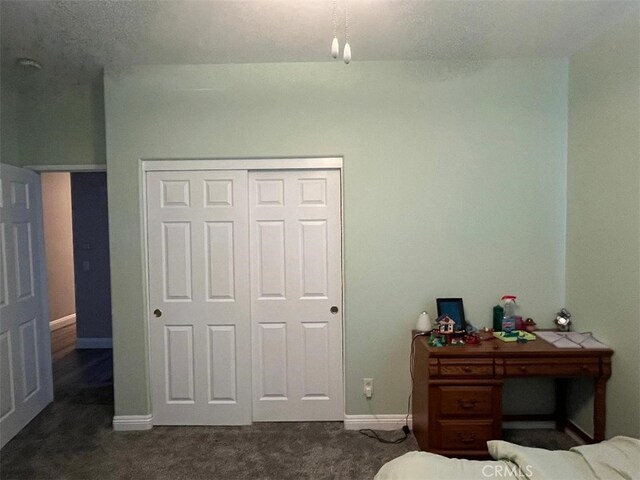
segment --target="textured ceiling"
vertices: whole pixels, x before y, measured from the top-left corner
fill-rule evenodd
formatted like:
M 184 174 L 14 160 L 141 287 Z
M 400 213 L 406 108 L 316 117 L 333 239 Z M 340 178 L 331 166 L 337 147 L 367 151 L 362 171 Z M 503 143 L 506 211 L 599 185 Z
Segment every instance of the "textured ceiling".
M 329 48 L 333 33 L 331 0 L 175 1 L 170 0 L 94 1 L 5 1 L 0 2 L 2 77 L 25 88 L 56 84 L 87 83 L 99 77 L 102 67 L 118 67 L 135 64 L 183 64 L 330 61 Z M 629 14 L 638 14 L 639 1 L 449 1 L 349 0 L 350 35 L 354 62 L 372 60 L 416 60 L 436 58 L 478 59 L 504 57 L 566 57 Z M 20 72 L 15 65 L 16 57 L 33 57 L 43 64 L 42 72 Z M 339 37 L 343 43 L 345 0 L 337 0 Z

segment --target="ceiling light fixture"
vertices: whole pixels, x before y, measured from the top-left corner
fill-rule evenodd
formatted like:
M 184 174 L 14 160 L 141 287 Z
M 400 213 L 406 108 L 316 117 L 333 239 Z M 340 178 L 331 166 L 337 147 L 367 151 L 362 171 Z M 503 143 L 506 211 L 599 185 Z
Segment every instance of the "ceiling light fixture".
M 20 67 L 27 69 L 31 69 L 40 70 L 42 69 L 42 65 L 37 61 L 33 59 L 29 58 L 18 58 L 16 62 L 16 64 Z
M 351 54 L 351 48 L 349 42 L 349 4 L 348 0 L 345 0 L 345 45 L 343 55 L 343 59 L 345 64 L 349 64 L 351 60 L 352 55 Z
M 334 59 L 338 59 L 339 49 L 339 42 L 337 36 L 337 0 L 333 0 L 333 40 L 331 46 L 331 55 Z
M 349 42 L 349 7 L 348 0 L 345 0 L 345 43 L 343 53 L 343 59 L 345 64 L 349 64 L 352 58 L 351 48 Z M 339 41 L 337 37 L 337 0 L 333 0 L 333 39 L 331 45 L 331 54 L 332 58 L 337 59 L 340 51 Z

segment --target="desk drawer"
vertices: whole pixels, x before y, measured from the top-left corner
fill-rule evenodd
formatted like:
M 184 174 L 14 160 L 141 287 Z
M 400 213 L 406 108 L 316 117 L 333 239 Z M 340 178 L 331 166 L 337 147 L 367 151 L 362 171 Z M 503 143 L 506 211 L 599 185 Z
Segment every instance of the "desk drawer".
M 462 377 L 485 376 L 493 376 L 493 362 L 491 359 L 487 360 L 483 359 L 441 359 L 439 362 L 439 372 L 442 377 Z
M 486 442 L 494 438 L 494 425 L 492 420 L 441 420 L 437 422 L 440 444 L 440 448 L 444 449 L 459 450 L 486 450 L 487 447 Z
M 599 362 L 597 358 L 587 358 L 583 359 L 558 359 L 532 360 L 523 359 L 519 360 L 514 359 L 505 361 L 505 372 L 507 376 L 592 376 L 597 376 L 599 373 Z
M 490 416 L 494 409 L 494 398 L 495 394 L 500 395 L 500 389 L 490 386 L 438 386 L 436 393 L 440 406 L 439 410 L 441 415 L 446 416 Z

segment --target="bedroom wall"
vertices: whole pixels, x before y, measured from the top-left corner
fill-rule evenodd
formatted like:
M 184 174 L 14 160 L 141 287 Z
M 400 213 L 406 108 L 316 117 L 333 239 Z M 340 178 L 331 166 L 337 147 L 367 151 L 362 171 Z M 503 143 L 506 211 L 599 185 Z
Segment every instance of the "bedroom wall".
M 138 158 L 305 156 L 344 156 L 345 315 L 346 343 L 346 408 L 348 414 L 405 413 L 409 390 L 409 336 L 418 313 L 425 308 L 434 314 L 436 296 L 463 296 L 468 317 L 477 327 L 491 324 L 491 308 L 503 293 L 518 294 L 522 311 L 545 327 L 564 301 L 567 102 L 567 60 L 527 60 L 455 63 L 355 62 L 346 67 L 343 63 L 140 67 L 105 74 L 105 92 L 113 312 L 115 400 L 116 416 L 150 413 L 140 212 Z M 362 376 L 375 378 L 375 396 L 368 404 L 362 393 Z
M 0 162 L 12 165 L 19 165 L 19 150 L 17 121 L 17 94 L 14 88 L 5 82 L 0 82 Z
M 572 313 L 579 331 L 591 331 L 600 339 L 614 348 L 613 373 L 608 385 L 607 406 L 607 437 L 622 434 L 640 437 L 640 354 L 640 53 L 640 17 L 637 13 L 571 57 L 569 69 L 568 190 L 567 253 L 567 307 Z M 589 381 L 574 385 L 570 403 L 577 425 L 592 433 L 592 386 Z
M 20 165 L 59 165 L 106 164 L 104 116 L 104 99 L 101 81 L 90 85 L 81 85 L 48 91 L 37 91 L 19 95 L 18 109 Z

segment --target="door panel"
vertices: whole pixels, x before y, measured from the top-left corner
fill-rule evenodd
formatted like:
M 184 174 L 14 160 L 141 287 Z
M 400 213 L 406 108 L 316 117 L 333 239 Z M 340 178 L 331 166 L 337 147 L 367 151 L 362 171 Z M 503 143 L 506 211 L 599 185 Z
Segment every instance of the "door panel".
M 0 421 L 4 420 L 5 417 L 14 411 L 15 405 L 14 373 L 12 357 L 12 351 L 11 332 L 7 331 L 0 334 L 0 384 L 2 388 L 0 391 Z
M 321 398 L 328 399 L 330 392 L 329 384 L 331 375 L 329 368 L 330 363 L 329 338 L 329 325 L 327 322 L 321 323 L 311 323 L 307 322 L 302 324 L 303 330 L 303 363 L 304 367 L 303 374 L 304 387 L 302 399 Z
M 194 362 L 193 339 L 193 328 L 190 326 L 167 326 L 165 329 L 165 342 L 166 348 L 165 361 L 167 362 L 166 369 L 166 375 L 168 388 L 167 403 L 192 403 L 195 401 L 194 386 L 194 375 L 193 366 Z
M 38 354 L 37 345 L 36 320 L 35 318 L 20 325 L 21 352 L 23 380 L 23 392 L 25 400 L 35 393 L 39 390 Z
M 206 249 L 206 262 L 207 270 L 206 274 L 208 295 L 207 300 L 216 302 L 217 301 L 234 301 L 234 265 L 235 261 L 233 244 L 234 234 L 233 222 L 206 222 L 206 237 L 205 241 Z
M 164 270 L 163 274 L 165 295 L 164 301 L 187 301 L 191 300 L 192 265 L 191 258 L 191 224 L 188 222 L 163 222 L 163 241 L 162 245 L 163 251 L 163 260 Z
M 33 267 L 31 255 L 33 250 L 33 245 L 31 233 L 31 222 L 25 222 L 23 223 L 15 223 L 13 226 L 13 237 L 15 248 L 15 275 L 17 291 L 17 300 L 21 301 L 34 295 Z
M 222 425 L 249 424 L 251 420 L 250 299 L 249 294 L 247 172 L 242 171 L 147 172 L 147 231 L 149 258 L 149 324 L 154 425 Z
M 44 249 L 40 179 L 38 175 L 28 170 L 2 164 L 0 168 L 0 392 L 0 447 L 4 445 L 44 408 L 53 398 L 50 341 L 47 306 L 46 271 L 44 260 Z
M 209 403 L 227 403 L 236 401 L 236 377 L 237 373 L 236 369 L 235 330 L 235 325 L 209 325 L 208 332 L 209 392 Z
M 259 299 L 285 299 L 285 250 L 284 221 L 277 221 L 262 221 L 257 222 L 257 242 L 258 256 L 256 268 L 257 268 L 259 277 Z
M 249 178 L 252 308 L 252 317 L 254 350 L 253 373 L 254 394 L 253 399 L 254 421 L 268 421 L 343 420 L 342 313 L 330 314 L 331 306 L 342 307 L 341 270 L 340 175 L 338 170 L 294 171 L 251 172 Z
M 286 324 L 282 323 L 264 323 L 259 325 L 259 341 L 258 339 L 259 351 L 260 377 L 258 377 L 260 384 L 258 391 L 260 400 L 287 399 L 287 387 L 288 369 L 286 341 Z
M 8 287 L 7 280 L 6 255 L 6 251 L 5 247 L 6 243 L 5 231 L 5 227 L 4 223 L 0 223 L 0 307 L 7 305 L 8 293 L 7 289 Z
M 328 299 L 328 274 L 327 255 L 328 251 L 327 244 L 327 220 L 307 221 L 302 220 L 300 224 L 301 263 L 302 299 L 309 299 L 313 298 L 324 299 Z

